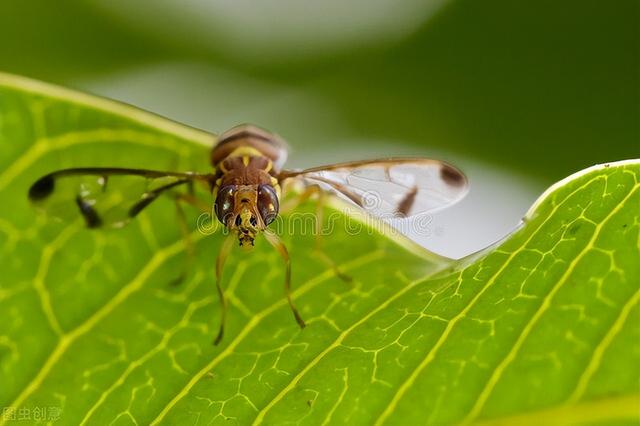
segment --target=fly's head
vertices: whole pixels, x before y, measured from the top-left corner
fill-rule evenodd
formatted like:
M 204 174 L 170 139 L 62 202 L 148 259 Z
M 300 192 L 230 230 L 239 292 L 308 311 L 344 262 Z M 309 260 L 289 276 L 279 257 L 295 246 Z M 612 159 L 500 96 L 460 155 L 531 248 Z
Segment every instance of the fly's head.
M 258 185 L 225 185 L 218 190 L 214 206 L 217 218 L 224 225 L 233 232 L 237 233 L 240 247 L 248 249 L 254 246 L 254 241 L 258 233 L 266 228 L 277 216 L 279 208 L 279 202 L 276 192 L 272 186 L 267 184 Z

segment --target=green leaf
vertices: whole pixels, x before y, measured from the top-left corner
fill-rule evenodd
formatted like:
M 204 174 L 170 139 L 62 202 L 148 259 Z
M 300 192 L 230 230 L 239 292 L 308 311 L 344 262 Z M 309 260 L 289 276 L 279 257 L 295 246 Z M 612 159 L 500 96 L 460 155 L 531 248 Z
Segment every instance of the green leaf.
M 223 280 L 230 304 L 225 338 L 219 348 L 211 344 L 218 325 L 219 308 L 212 276 L 221 236 L 197 237 L 195 268 L 180 286 L 169 285 L 183 269 L 185 256 L 172 202 L 160 199 L 122 230 L 88 231 L 78 222 L 61 224 L 36 213 L 25 198 L 28 187 L 40 175 L 59 168 L 78 166 L 127 166 L 177 170 L 208 171 L 208 149 L 216 140 L 210 135 L 125 106 L 13 76 L 0 74 L 0 378 L 0 407 L 5 407 L 0 422 L 49 421 L 59 416 L 63 424 L 147 424 L 153 422 L 171 424 L 318 424 L 555 423 L 638 421 L 640 362 L 640 161 L 628 161 L 586 169 L 552 187 L 527 214 L 524 225 L 500 245 L 466 260 L 452 261 L 422 251 L 376 223 L 364 226 L 361 218 L 328 210 L 335 228 L 321 240 L 324 256 L 314 249 L 316 239 L 290 220 L 295 232 L 283 233 L 292 256 L 294 299 L 309 326 L 300 331 L 283 296 L 283 266 L 277 254 L 261 240 L 252 254 L 234 250 Z M 338 278 L 333 263 L 353 281 Z M 188 217 L 195 230 L 197 211 Z M 301 211 L 313 212 L 313 205 L 304 204 Z

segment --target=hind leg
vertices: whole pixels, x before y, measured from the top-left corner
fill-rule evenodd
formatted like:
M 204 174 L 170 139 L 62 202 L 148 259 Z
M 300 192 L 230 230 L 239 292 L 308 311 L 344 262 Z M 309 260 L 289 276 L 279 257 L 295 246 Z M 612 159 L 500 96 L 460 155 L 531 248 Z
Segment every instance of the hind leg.
M 351 282 L 352 278 L 348 275 L 340 270 L 336 263 L 322 249 L 322 237 L 324 229 L 324 213 L 328 195 L 327 192 L 318 185 L 307 185 L 301 193 L 286 203 L 281 210 L 286 211 L 292 211 L 306 201 L 315 198 L 316 200 L 315 210 L 314 233 L 315 239 L 314 248 L 314 252 L 322 262 L 332 269 L 335 275 L 346 282 Z
M 190 273 L 192 271 L 195 260 L 195 247 L 192 239 L 190 230 L 185 212 L 183 208 L 183 204 L 187 204 L 192 206 L 203 212 L 209 213 L 209 208 L 204 202 L 196 197 L 191 193 L 186 194 L 182 193 L 173 194 L 176 210 L 176 218 L 185 246 L 186 258 L 183 270 L 175 279 L 171 281 L 171 285 L 178 285 L 182 283 Z

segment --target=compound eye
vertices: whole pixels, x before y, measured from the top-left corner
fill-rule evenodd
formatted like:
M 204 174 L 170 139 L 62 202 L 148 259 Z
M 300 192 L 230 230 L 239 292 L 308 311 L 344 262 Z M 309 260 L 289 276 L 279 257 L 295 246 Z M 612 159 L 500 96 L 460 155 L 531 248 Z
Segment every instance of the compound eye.
M 270 185 L 264 184 L 259 186 L 257 202 L 259 212 L 265 225 L 268 225 L 276 219 L 279 209 L 279 201 L 275 189 Z
M 218 219 L 222 224 L 226 226 L 228 221 L 233 214 L 234 206 L 234 198 L 235 186 L 231 185 L 223 187 L 219 189 L 215 203 L 215 212 Z

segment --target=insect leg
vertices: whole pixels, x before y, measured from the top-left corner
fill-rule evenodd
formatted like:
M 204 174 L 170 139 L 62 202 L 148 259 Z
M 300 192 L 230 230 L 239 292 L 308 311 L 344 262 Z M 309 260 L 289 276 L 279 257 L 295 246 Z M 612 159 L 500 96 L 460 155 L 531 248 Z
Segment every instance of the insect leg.
M 176 194 L 176 198 L 180 201 L 191 205 L 195 207 L 203 213 L 211 213 L 212 208 L 208 204 L 192 194 L 187 194 L 182 193 Z
M 306 324 L 293 304 L 291 297 L 291 264 L 289 255 L 285 245 L 282 242 L 276 234 L 269 231 L 265 231 L 264 234 L 267 240 L 279 253 L 283 259 L 286 265 L 285 284 L 285 293 L 289 305 L 300 328 L 304 328 Z
M 214 341 L 214 345 L 218 345 L 223 338 L 225 323 L 227 306 L 223 290 L 221 286 L 221 281 L 224 264 L 232 248 L 235 237 L 233 234 L 229 234 L 224 241 L 217 257 L 216 264 L 216 285 L 219 297 L 221 309 L 221 320 L 218 334 Z
M 172 281 L 170 285 L 177 285 L 183 282 L 183 281 L 189 274 L 193 266 L 195 258 L 195 251 L 193 242 L 190 234 L 186 216 L 181 204 L 181 200 L 177 195 L 174 198 L 176 209 L 176 216 L 179 228 L 185 245 L 186 257 L 184 268 L 181 274 Z
M 317 195 L 317 199 L 314 224 L 315 228 L 315 242 L 316 248 L 319 248 L 321 244 L 321 236 L 323 225 L 325 193 L 320 186 L 314 184 L 305 187 L 305 189 L 298 195 L 284 204 L 281 209 L 283 211 L 291 211 L 315 195 Z
M 337 277 L 347 282 L 353 282 L 353 278 L 341 271 L 334 261 L 322 250 L 322 236 L 324 221 L 324 216 L 325 206 L 327 199 L 327 194 L 321 187 L 314 185 L 308 188 L 314 188 L 318 195 L 317 198 L 316 209 L 315 250 L 319 258 L 331 268 Z
M 321 189 L 318 185 L 309 185 L 304 187 L 304 190 L 291 199 L 286 202 L 281 206 L 280 211 L 290 211 L 294 209 L 309 199 Z M 288 180 L 287 183 L 291 183 Z
M 200 210 L 207 212 L 208 208 L 204 202 L 196 197 L 191 193 L 187 194 L 181 193 L 174 193 L 173 195 L 176 207 L 176 215 L 180 231 L 185 244 L 186 252 L 186 260 L 183 272 L 170 283 L 173 285 L 179 285 L 188 275 L 193 266 L 195 259 L 195 248 L 192 239 L 186 215 L 182 207 L 182 203 L 185 203 L 194 206 Z M 192 189 L 192 184 L 188 186 Z
M 321 250 L 322 236 L 324 221 L 324 211 L 328 193 L 316 184 L 306 186 L 304 190 L 300 195 L 286 203 L 282 210 L 287 211 L 291 211 L 304 202 L 317 194 L 315 218 L 315 251 L 320 259 L 331 268 L 337 277 L 347 282 L 353 282 L 353 278 L 341 271 L 334 261 L 325 253 Z
M 331 268 L 335 276 L 348 283 L 353 282 L 353 278 L 349 275 L 341 270 L 339 266 L 324 252 L 319 249 L 316 249 L 316 254 L 320 260 L 324 263 L 330 268 Z
M 190 205 L 194 207 L 202 213 L 212 215 L 212 207 L 204 201 L 195 195 L 193 191 L 193 186 L 192 182 L 188 182 L 188 193 L 173 193 L 173 196 L 177 203 L 181 202 Z M 212 221 L 213 224 L 217 224 L 217 221 Z M 219 226 L 215 226 L 215 230 L 217 230 Z M 184 216 L 184 213 L 181 214 Z

